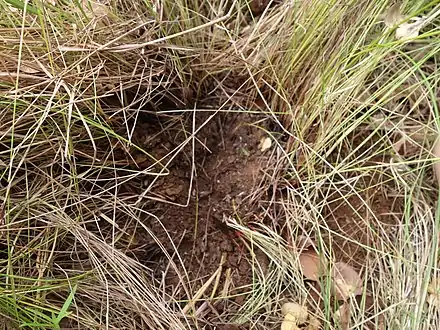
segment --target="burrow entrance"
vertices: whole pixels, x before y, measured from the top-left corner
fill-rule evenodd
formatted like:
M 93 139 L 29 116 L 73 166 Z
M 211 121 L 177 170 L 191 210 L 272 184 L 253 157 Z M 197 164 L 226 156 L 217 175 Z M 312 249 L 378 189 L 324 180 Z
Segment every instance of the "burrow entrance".
M 215 286 L 218 295 L 222 292 L 231 298 L 210 306 L 197 304 L 199 318 L 210 319 L 213 325 L 226 324 L 243 303 L 252 282 L 252 264 L 247 247 L 239 234 L 225 224 L 225 219 L 232 217 L 244 224 L 250 221 L 261 221 L 263 216 L 259 204 L 267 193 L 264 187 L 265 175 L 263 165 L 268 161 L 268 152 L 261 152 L 261 140 L 268 134 L 262 129 L 271 126 L 266 117 L 244 113 L 220 113 L 213 115 L 214 111 L 198 111 L 194 113 L 176 114 L 153 112 L 145 113 L 137 124 L 132 141 L 166 165 L 166 175 L 157 176 L 147 175 L 124 189 L 143 197 L 141 204 L 152 216 L 144 216 L 143 223 L 152 232 L 130 228 L 136 234 L 129 250 L 132 256 L 153 270 L 155 280 L 161 283 L 161 288 L 184 306 L 189 294 L 195 294 L 216 272 L 222 262 L 222 272 L 203 296 L 211 295 Z M 137 170 L 151 167 L 153 161 L 143 154 L 133 152 L 130 167 Z M 261 251 L 256 251 L 260 265 L 268 265 L 267 257 Z M 192 130 L 201 128 L 193 139 L 191 138 Z

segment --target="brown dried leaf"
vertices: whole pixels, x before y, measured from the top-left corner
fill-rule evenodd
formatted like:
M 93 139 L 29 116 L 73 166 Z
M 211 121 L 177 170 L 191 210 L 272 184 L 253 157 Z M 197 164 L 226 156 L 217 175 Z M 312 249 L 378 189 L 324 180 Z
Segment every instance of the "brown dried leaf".
M 338 299 L 346 301 L 348 298 L 353 297 L 357 295 L 362 294 L 363 289 L 362 284 L 362 280 L 359 275 L 352 267 L 345 263 L 341 262 L 336 262 L 333 267 L 333 272 L 332 274 L 335 293 Z
M 323 259 L 313 250 L 304 250 L 299 256 L 299 261 L 303 275 L 309 280 L 318 281 L 320 276 L 321 276 L 324 269 L 325 269 Z

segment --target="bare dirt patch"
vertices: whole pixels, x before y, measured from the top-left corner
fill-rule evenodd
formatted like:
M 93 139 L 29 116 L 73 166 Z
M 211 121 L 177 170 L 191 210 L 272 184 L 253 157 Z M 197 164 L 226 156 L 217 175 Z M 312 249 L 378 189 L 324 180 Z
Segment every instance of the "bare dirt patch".
M 329 202 L 326 214 L 326 223 L 330 231 L 338 235 L 332 235 L 333 242 L 332 246 L 336 249 L 334 252 L 339 261 L 340 260 L 348 263 L 360 270 L 365 266 L 365 261 L 368 254 L 367 247 L 373 247 L 374 243 L 381 239 L 385 241 L 386 237 L 379 237 L 378 234 L 389 233 L 389 240 L 396 231 L 395 226 L 399 225 L 403 212 L 403 199 L 393 195 L 387 196 L 377 188 L 372 188 L 356 196 L 352 196 L 347 199 L 339 199 Z
M 227 324 L 228 320 L 243 302 L 246 288 L 252 281 L 252 270 L 247 250 L 239 234 L 229 228 L 223 221 L 228 217 L 234 217 L 245 224 L 250 219 L 254 220 L 258 211 L 257 200 L 261 192 L 257 189 L 263 177 L 260 165 L 265 156 L 259 147 L 260 141 L 264 134 L 262 130 L 253 125 L 259 118 L 246 114 L 221 114 L 209 119 L 210 114 L 199 113 L 194 127 L 205 125 L 196 136 L 193 150 L 191 142 L 180 151 L 168 166 L 169 174 L 164 176 L 153 182 L 151 177 L 146 177 L 141 184 L 133 189 L 138 189 L 140 194 L 151 185 L 150 193 L 146 196 L 155 200 L 147 201 L 148 209 L 154 216 L 145 219 L 145 223 L 163 247 L 162 250 L 151 235 L 144 234 L 136 238 L 137 246 L 133 248 L 135 257 L 154 270 L 155 278 L 162 282 L 163 288 L 175 298 L 183 301 L 181 307 L 185 306 L 188 296 L 187 291 L 193 294 L 218 270 L 223 255 L 224 261 L 215 297 L 220 296 L 222 291 L 232 298 L 225 301 L 212 301 L 209 307 L 203 306 L 199 312 L 216 324 Z M 175 117 L 163 118 L 152 114 L 145 117 L 135 132 L 135 143 L 152 152 L 156 158 L 162 157 L 181 144 L 190 134 L 191 120 L 186 117 Z M 212 283 L 196 305 L 197 309 L 212 294 L 214 286 Z M 150 166 L 152 160 L 147 160 L 136 165 L 140 168 Z M 169 254 L 176 265 L 176 269 L 171 265 L 163 250 Z M 261 255 L 260 262 L 267 265 L 265 258 Z

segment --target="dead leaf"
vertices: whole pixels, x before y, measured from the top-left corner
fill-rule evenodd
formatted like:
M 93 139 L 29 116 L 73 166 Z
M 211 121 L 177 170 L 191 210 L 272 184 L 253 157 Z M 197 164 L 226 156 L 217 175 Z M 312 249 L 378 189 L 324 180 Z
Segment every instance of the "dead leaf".
M 362 284 L 362 280 L 359 275 L 352 267 L 345 263 L 341 262 L 338 262 L 334 264 L 332 273 L 334 289 L 338 300 L 342 300 L 346 301 L 348 298 L 353 297 L 357 295 L 362 294 L 363 289 Z
M 321 276 L 324 269 L 325 269 L 323 260 L 321 260 L 320 256 L 313 250 L 304 250 L 299 256 L 299 261 L 303 275 L 309 280 L 318 281 L 320 276 Z
M 297 325 L 297 320 L 294 316 L 290 314 L 286 314 L 281 324 L 281 330 L 299 330 L 299 328 Z
M 282 305 L 281 312 L 283 316 L 289 315 L 293 316 L 296 320 L 296 324 L 300 325 L 305 323 L 308 317 L 308 310 L 306 306 L 303 306 L 296 303 L 291 302 L 287 302 Z
M 336 321 L 338 321 L 342 330 L 347 330 L 349 329 L 350 317 L 350 305 L 346 303 L 340 306 L 338 310 L 334 314 Z
M 385 14 L 384 21 L 385 25 L 388 27 L 392 27 L 403 20 L 405 18 L 401 15 L 400 10 L 400 3 L 396 3 L 387 10 Z
M 424 25 L 425 21 L 425 19 L 421 17 L 415 17 L 410 20 L 414 21 L 411 23 L 407 22 L 400 25 L 396 30 L 396 38 L 400 40 L 410 38 L 414 38 L 418 36 L 420 31 Z
M 439 160 L 435 162 L 433 166 L 435 175 L 440 186 L 440 160 Z M 433 153 L 435 157 L 440 159 L 440 138 L 437 138 L 437 142 L 436 140 L 433 150 Z
M 395 31 L 395 35 L 398 40 L 409 38 L 414 38 L 418 36 L 426 21 L 426 17 L 412 17 L 404 23 L 400 24 Z M 387 27 L 390 28 L 394 27 L 397 24 L 405 20 L 405 17 L 401 13 L 400 7 L 401 7 L 400 1 L 396 3 L 387 10 L 384 16 L 384 22 Z
M 265 137 L 260 140 L 259 149 L 263 152 L 271 148 L 272 144 L 272 141 L 270 137 Z

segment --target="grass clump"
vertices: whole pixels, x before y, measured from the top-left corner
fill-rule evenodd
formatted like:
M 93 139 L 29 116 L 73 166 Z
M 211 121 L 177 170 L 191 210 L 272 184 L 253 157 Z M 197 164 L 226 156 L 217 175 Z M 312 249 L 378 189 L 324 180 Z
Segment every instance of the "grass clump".
M 277 328 L 281 321 L 279 310 L 282 301 L 292 299 L 307 305 L 324 328 L 333 329 L 345 324 L 334 316 L 338 308 L 327 276 L 314 283 L 304 280 L 298 261 L 300 237 L 311 236 L 318 255 L 327 260 L 329 273 L 334 262 L 343 261 L 359 271 L 363 280 L 363 292 L 355 299 L 348 299 L 352 317 L 347 321 L 352 328 L 421 329 L 437 325 L 436 305 L 426 303 L 429 284 L 437 275 L 437 188 L 430 165 L 437 159 L 431 152 L 438 135 L 438 104 L 439 4 L 435 1 L 394 3 L 390 1 L 270 1 L 256 13 L 254 1 L 195 1 L 5 1 L 0 0 L 1 13 L 0 80 L 0 183 L 1 209 L 0 312 L 7 327 L 53 328 L 57 327 L 187 329 L 231 323 L 259 328 Z M 275 141 L 257 192 L 275 187 L 273 199 L 259 193 L 259 206 L 267 221 L 246 222 L 237 216 L 225 219 L 225 223 L 239 234 L 252 266 L 252 281 L 245 286 L 245 301 L 234 311 L 222 310 L 214 321 L 201 317 L 203 309 L 191 297 L 208 303 L 233 299 L 227 291 L 205 298 L 203 287 L 197 290 L 174 236 L 162 224 L 151 201 L 163 198 L 153 191 L 154 184 L 171 173 L 171 163 L 199 142 L 197 133 L 220 112 L 230 116 L 235 113 L 264 115 L 261 123 Z M 179 277 L 179 290 L 170 291 L 152 269 L 136 256 L 139 245 L 151 254 L 158 252 Z M 171 141 L 184 141 L 164 154 L 140 140 L 138 130 L 151 114 L 167 115 L 157 131 L 142 131 L 149 142 L 164 132 Z M 395 31 L 415 17 L 425 20 L 417 37 L 398 39 Z M 148 217 L 165 229 L 166 236 L 158 238 L 144 220 Z M 191 187 L 196 174 L 196 152 L 191 149 Z M 268 266 L 261 265 L 257 250 L 268 257 Z M 147 236 L 155 243 L 147 247 L 137 240 Z M 173 252 L 166 248 L 164 239 L 173 246 Z M 216 289 L 221 280 L 212 277 Z

